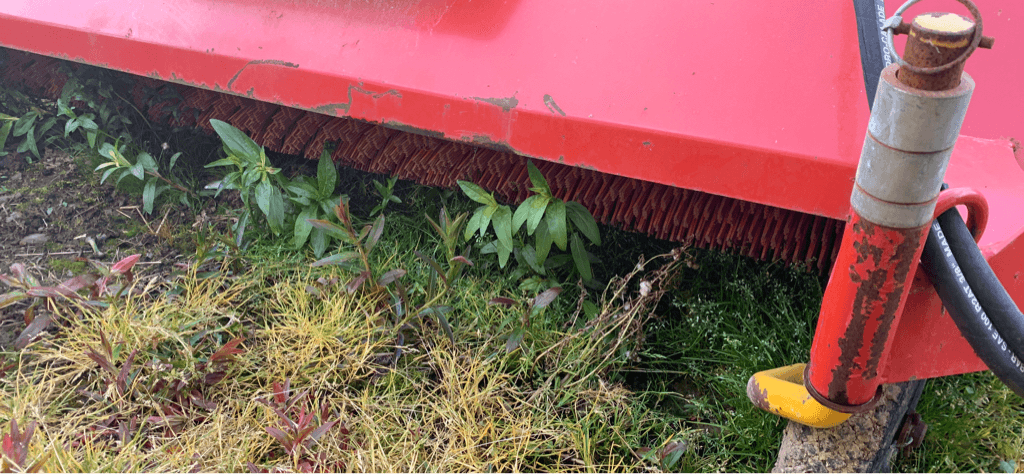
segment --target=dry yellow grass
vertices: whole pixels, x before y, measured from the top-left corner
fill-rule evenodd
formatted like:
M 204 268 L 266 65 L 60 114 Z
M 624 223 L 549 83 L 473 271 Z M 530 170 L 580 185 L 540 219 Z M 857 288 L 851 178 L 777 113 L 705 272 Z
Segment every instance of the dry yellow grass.
M 606 381 L 605 372 L 617 360 L 626 361 L 655 300 L 648 287 L 635 293 L 624 283 L 610 289 L 600 315 L 575 329 L 545 332 L 508 354 L 499 321 L 508 320 L 509 309 L 481 304 L 491 297 L 480 283 L 466 283 L 473 296 L 455 311 L 466 324 L 457 328 L 455 347 L 428 319 L 395 321 L 380 297 L 334 291 L 317 297 L 305 288 L 315 277 L 302 274 L 273 279 L 272 287 L 258 286 L 269 280 L 255 274 L 233 278 L 183 279 L 178 297 L 134 297 L 98 311 L 66 307 L 59 332 L 23 350 L 18 367 L 5 375 L 0 418 L 40 423 L 30 448 L 30 461 L 46 455 L 45 471 L 247 471 L 249 463 L 275 472 L 307 468 L 356 471 L 612 471 L 657 470 L 639 451 L 638 439 L 648 435 L 642 424 L 653 417 L 623 387 Z M 287 379 L 291 406 L 275 405 L 293 419 L 326 406 L 327 418 L 339 421 L 304 449 L 289 455 L 266 428 L 288 428 L 267 402 Z M 236 336 L 245 338 L 241 352 L 217 384 L 204 383 L 204 377 L 214 371 L 211 355 Z M 102 368 L 88 352 L 104 354 L 103 339 L 109 340 L 111 364 L 118 373 L 134 358 L 122 377 Z M 155 384 L 182 381 L 184 397 L 150 389 Z M 398 329 L 404 334 L 403 355 L 394 361 Z M 649 436 L 654 443 L 669 442 L 662 434 Z M 663 275 L 645 280 L 658 284 Z

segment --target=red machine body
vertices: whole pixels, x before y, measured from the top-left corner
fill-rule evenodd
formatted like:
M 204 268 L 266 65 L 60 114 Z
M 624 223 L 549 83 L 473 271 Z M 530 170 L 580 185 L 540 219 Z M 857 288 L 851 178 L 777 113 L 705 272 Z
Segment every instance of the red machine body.
M 398 0 L 385 2 L 345 0 L 4 0 L 0 6 L 0 46 L 53 56 L 327 114 L 354 118 L 618 175 L 843 220 L 848 218 L 853 181 L 868 118 L 852 2 L 713 2 L 537 0 Z M 950 186 L 976 188 L 989 202 L 989 220 L 981 244 L 997 274 L 1019 304 L 1024 304 L 1024 151 L 1014 137 L 1023 139 L 1024 79 L 1024 4 L 1016 0 L 992 0 L 983 5 L 986 35 L 997 38 L 993 52 L 972 59 L 967 69 L 978 85 L 946 176 Z M 916 275 L 887 360 L 879 362 L 884 382 L 985 370 L 946 314 L 928 282 Z M 959 11 L 955 2 L 929 2 L 930 10 Z

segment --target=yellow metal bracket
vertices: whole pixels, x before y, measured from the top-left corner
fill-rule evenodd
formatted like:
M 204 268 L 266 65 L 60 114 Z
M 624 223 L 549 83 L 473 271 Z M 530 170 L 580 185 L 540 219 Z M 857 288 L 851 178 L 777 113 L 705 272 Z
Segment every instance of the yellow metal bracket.
M 817 428 L 830 428 L 845 422 L 852 415 L 833 410 L 822 405 L 811 396 L 805 387 L 803 377 L 806 364 L 797 364 L 759 372 L 749 379 L 747 386 L 748 397 L 756 406 L 767 411 L 805 425 Z

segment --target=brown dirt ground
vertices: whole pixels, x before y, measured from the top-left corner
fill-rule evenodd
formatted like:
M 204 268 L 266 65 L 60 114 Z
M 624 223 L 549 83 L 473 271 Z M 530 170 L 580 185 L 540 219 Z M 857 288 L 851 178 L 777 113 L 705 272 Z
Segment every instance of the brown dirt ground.
M 49 148 L 41 159 L 31 164 L 16 154 L 0 157 L 0 274 L 11 274 L 11 264 L 21 263 L 44 284 L 55 284 L 86 271 L 90 266 L 86 259 L 110 264 L 135 253 L 142 254 L 135 272 L 140 279 L 169 274 L 175 264 L 187 261 L 182 252 L 193 245 L 192 237 L 181 230 L 191 228 L 192 211 L 181 206 L 161 206 L 153 216 L 143 215 L 139 196 L 116 190 L 110 183 L 100 185 L 87 157 L 74 157 L 64 151 Z M 6 350 L 25 327 L 23 315 L 26 301 L 0 310 L 0 350 Z M 94 240 L 100 253 L 96 253 L 88 240 Z M 10 290 L 0 283 L 0 295 Z M 38 243 L 29 242 L 32 235 L 36 235 Z

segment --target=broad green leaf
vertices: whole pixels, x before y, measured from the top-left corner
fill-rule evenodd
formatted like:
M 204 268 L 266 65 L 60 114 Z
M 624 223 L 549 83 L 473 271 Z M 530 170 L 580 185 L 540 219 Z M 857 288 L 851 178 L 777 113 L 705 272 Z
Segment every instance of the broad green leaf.
M 251 216 L 251 212 L 249 210 L 247 206 L 234 226 L 235 238 L 235 243 L 236 247 L 242 247 L 243 240 L 246 227 Z
M 69 103 L 75 97 L 76 93 L 79 88 L 79 84 L 77 80 L 73 78 L 69 78 L 62 89 L 61 94 L 59 101 L 65 104 Z
M 545 215 L 548 226 L 548 230 L 551 234 L 552 240 L 558 248 L 564 251 L 567 249 L 567 235 L 565 202 L 554 198 L 549 205 Z
M 36 141 L 35 136 L 35 129 L 29 129 L 26 135 L 26 142 L 28 145 L 28 149 L 32 154 L 38 158 L 41 156 L 38 150 Z
M 210 123 L 225 145 L 234 154 L 244 159 L 254 159 L 260 156 L 260 147 L 250 138 L 245 134 L 236 128 L 220 120 L 211 119 Z
M 326 250 L 328 245 L 328 238 L 326 232 L 321 229 L 312 229 L 310 237 L 310 242 L 316 258 L 320 258 Z
M 168 167 L 169 169 L 173 169 L 175 165 L 177 160 L 182 154 L 182 152 L 177 152 L 172 155 L 169 161 L 169 165 Z
M 248 168 L 243 171 L 241 175 L 242 183 L 242 187 L 249 187 L 253 185 L 258 181 L 262 179 L 258 169 Z M 264 183 L 270 184 L 269 181 L 265 179 L 261 181 Z
M 91 130 L 86 132 L 87 140 L 89 144 L 90 148 L 95 148 L 95 146 L 96 140 L 98 136 L 98 132 L 96 131 Z
M 147 171 L 154 172 L 158 172 L 158 166 L 156 162 L 149 153 L 145 152 L 141 152 L 137 157 L 137 164 L 141 164 L 142 168 Z
M 92 120 L 88 117 L 91 117 L 91 113 L 86 115 L 78 118 L 79 123 L 82 128 L 86 130 L 95 131 L 99 129 L 99 128 L 95 121 Z
M 498 207 L 491 220 L 492 220 L 500 245 L 509 251 L 513 250 L 512 231 L 512 214 L 509 207 L 504 205 Z M 499 257 L 502 255 L 499 250 Z
M 110 168 L 104 172 L 101 178 L 101 183 L 102 185 L 109 176 L 111 174 L 116 171 L 117 171 L 118 168 Z
M 538 200 L 533 201 L 531 206 L 527 213 L 527 218 L 526 222 L 528 235 L 533 235 L 535 231 L 542 219 L 547 207 L 551 201 L 551 198 L 547 196 L 537 195 Z
M 285 205 L 283 196 L 278 187 L 271 187 L 268 217 L 268 221 L 274 234 L 279 234 L 284 230 L 285 214 Z
M 113 161 L 117 162 L 119 154 L 114 146 L 109 143 L 103 143 L 99 150 L 99 154 L 105 159 L 110 159 Z
M 359 258 L 359 253 L 354 251 L 346 251 L 323 258 L 313 263 L 312 266 L 316 267 L 328 265 L 337 265 L 354 259 Z
M 590 281 L 593 277 L 591 265 L 582 241 L 577 233 L 573 233 L 571 237 L 571 253 L 577 269 L 584 281 Z
M 566 214 L 575 227 L 577 229 L 595 245 L 601 245 L 600 232 L 595 220 L 587 209 L 580 204 L 574 201 L 566 202 Z
M 51 117 L 35 128 L 35 135 L 41 137 L 45 136 L 48 131 L 53 128 L 57 121 L 56 117 Z
M 341 195 L 333 197 L 329 200 L 319 202 L 320 208 L 326 215 L 330 215 L 334 213 L 334 209 L 339 206 L 342 198 L 348 200 L 347 196 Z
M 156 194 L 156 179 L 150 179 L 145 184 L 143 190 L 143 194 L 144 214 L 152 214 Z
M 65 116 L 69 117 L 69 120 L 76 118 L 72 108 L 67 105 L 68 101 L 62 97 L 57 99 L 56 103 L 58 111 L 58 116 Z M 5 114 L 0 114 L 0 119 L 4 118 Z M 65 87 L 68 85 L 65 83 Z
M 513 216 L 512 223 L 512 231 L 517 232 L 526 221 L 533 202 L 540 197 L 537 195 L 533 195 L 524 200 L 517 208 Z
M 538 168 L 534 165 L 532 161 L 527 162 L 528 171 L 531 182 L 533 185 L 533 190 L 538 193 L 547 197 L 553 196 L 546 180 Z
M 484 236 L 491 222 L 492 218 L 499 209 L 499 207 L 496 202 L 494 205 L 481 206 L 480 234 L 482 238 Z
M 526 244 L 521 250 L 522 259 L 538 274 L 544 274 L 545 270 L 542 263 L 537 260 L 536 256 L 536 252 L 533 246 Z
M 507 263 L 512 252 L 512 248 L 506 246 L 502 242 L 498 241 L 497 244 L 497 252 L 499 259 L 499 267 L 504 268 Z
M 333 194 L 337 183 L 337 169 L 332 159 L 326 150 L 322 154 L 319 161 L 318 166 L 317 178 L 319 186 L 320 196 L 329 196 Z
M 222 158 L 224 159 L 217 160 L 204 166 L 204 168 L 209 168 L 223 166 L 230 166 L 235 164 L 235 162 L 229 158 Z
M 552 238 L 546 223 L 542 221 L 538 226 L 535 239 L 536 262 L 540 266 L 545 266 L 548 254 L 549 254 L 552 243 Z
M 256 202 L 258 207 L 262 212 L 269 220 L 270 208 L 271 207 L 270 203 L 272 196 L 273 187 L 268 180 L 262 180 L 257 184 L 255 191 Z
M 481 204 L 489 206 L 496 206 L 497 204 L 492 195 L 479 186 L 473 183 L 465 181 L 458 181 L 459 186 L 470 199 Z
M 138 179 L 140 180 L 144 180 L 144 175 L 145 171 L 142 162 L 138 162 L 129 168 L 130 173 Z
M 296 196 L 306 198 L 312 198 L 317 191 L 307 184 L 303 182 L 294 183 L 294 182 L 286 185 L 286 189 Z
M 5 147 L 7 139 L 13 126 L 13 122 L 7 121 L 0 129 L 0 152 Z
M 64 136 L 67 137 L 78 128 L 79 124 L 79 118 L 75 118 L 67 121 L 65 127 Z
M 26 135 L 29 131 L 33 129 L 32 125 L 34 124 L 36 119 L 40 116 L 37 112 L 31 111 L 22 116 L 16 123 L 14 130 L 14 136 L 19 136 Z
M 303 208 L 296 219 L 293 231 L 293 246 L 297 249 L 302 247 L 306 242 L 313 227 L 308 221 L 308 220 L 316 217 L 316 208 Z
M 468 241 L 477 231 L 480 225 L 480 222 L 482 218 L 482 213 L 483 207 L 479 207 L 472 215 L 464 232 L 464 239 Z M 481 231 L 481 236 L 483 233 Z

